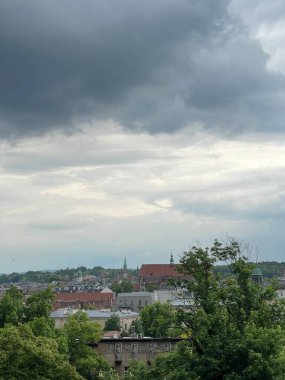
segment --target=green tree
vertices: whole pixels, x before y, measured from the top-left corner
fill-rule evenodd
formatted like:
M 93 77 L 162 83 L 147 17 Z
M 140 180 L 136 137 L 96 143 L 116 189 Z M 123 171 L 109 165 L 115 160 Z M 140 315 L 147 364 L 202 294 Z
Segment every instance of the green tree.
M 28 298 L 25 304 L 24 312 L 25 316 L 25 321 L 31 321 L 36 318 L 40 318 L 43 317 L 47 319 L 49 319 L 50 314 L 52 310 L 52 307 L 55 296 L 51 288 L 47 289 L 34 294 L 29 297 Z
M 6 323 L 7 324 L 11 324 L 16 325 L 22 322 L 23 318 L 24 304 L 23 296 L 22 292 L 18 290 L 15 286 L 12 286 L 6 293 L 3 297 L 0 302 L 0 327 L 4 327 Z
M 91 322 L 84 311 L 80 311 L 69 317 L 63 328 L 63 333 L 67 338 L 69 358 L 71 364 L 75 366 L 78 372 L 87 379 L 95 379 L 100 370 L 109 370 L 109 367 L 105 360 L 96 353 L 89 345 L 90 344 L 98 342 L 100 340 L 102 333 L 100 326 L 96 323 Z
M 150 372 L 150 378 L 172 380 L 182 379 L 229 380 L 276 380 L 285 378 L 284 333 L 284 320 L 285 310 L 284 303 L 275 300 L 275 286 L 262 287 L 251 280 L 252 267 L 243 253 L 240 245 L 232 239 L 228 245 L 223 245 L 216 241 L 211 248 L 194 247 L 182 257 L 180 270 L 192 278 L 183 284 L 192 295 L 193 306 L 190 310 L 178 311 L 178 318 L 190 340 L 177 344 L 176 349 L 168 355 L 163 355 L 157 358 Z M 225 261 L 229 268 L 231 276 L 222 281 L 214 271 L 214 264 L 220 261 Z
M 116 281 L 112 283 L 111 287 L 110 287 L 116 294 L 121 293 L 128 293 L 133 291 L 133 285 L 131 281 L 127 280 L 122 280 L 124 281 L 116 282 Z
M 147 380 L 149 377 L 149 370 L 145 364 L 141 362 L 134 360 L 130 360 L 129 362 L 129 366 L 128 373 L 126 377 L 127 380 Z
M 101 371 L 99 372 L 98 379 L 101 380 L 119 380 L 119 377 L 117 373 L 114 369 L 108 369 L 110 370 Z
M 171 329 L 175 323 L 175 312 L 173 308 L 168 304 L 162 304 L 158 302 L 145 306 L 140 312 L 140 319 L 143 331 L 145 335 L 157 338 L 167 337 L 171 335 L 170 334 Z
M 32 331 L 35 336 L 42 336 L 53 339 L 57 337 L 57 331 L 55 328 L 54 321 L 50 318 L 42 317 L 38 317 L 27 323 L 30 327 Z
M 113 314 L 111 317 L 106 320 L 104 328 L 104 331 L 113 331 L 117 330 L 119 331 L 121 330 L 120 319 L 116 314 Z
M 69 380 L 84 380 L 76 371 L 74 367 L 58 352 L 57 344 L 55 340 L 42 337 L 35 337 L 27 324 L 18 327 L 11 326 L 0 329 L 0 378 L 10 380 L 16 379 L 27 380 L 34 379 Z
M 132 321 L 129 331 L 130 335 L 133 331 L 133 327 L 135 332 L 139 337 L 143 337 L 144 333 L 141 321 L 140 319 L 135 319 L 137 320 Z

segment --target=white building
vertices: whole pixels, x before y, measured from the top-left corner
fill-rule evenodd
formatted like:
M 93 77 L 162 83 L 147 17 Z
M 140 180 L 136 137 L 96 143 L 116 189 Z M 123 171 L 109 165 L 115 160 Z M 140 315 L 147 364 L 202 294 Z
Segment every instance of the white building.
M 119 317 L 122 330 L 129 330 L 132 322 L 138 318 L 138 313 L 129 311 L 122 311 L 114 312 L 99 310 L 81 310 L 86 313 L 90 320 L 90 321 L 99 323 L 103 329 L 106 321 L 114 314 Z M 55 326 L 60 329 L 65 323 L 70 315 L 73 315 L 80 310 L 69 309 L 58 309 L 50 314 L 50 316 L 55 322 Z

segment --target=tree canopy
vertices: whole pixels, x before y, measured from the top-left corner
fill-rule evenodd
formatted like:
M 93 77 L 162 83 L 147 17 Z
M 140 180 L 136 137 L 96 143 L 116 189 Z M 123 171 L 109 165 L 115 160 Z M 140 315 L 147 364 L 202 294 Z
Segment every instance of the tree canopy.
M 79 380 L 83 379 L 71 364 L 66 360 L 64 356 L 59 353 L 57 344 L 55 340 L 40 336 L 37 338 L 27 324 L 18 327 L 12 326 L 0 329 L 0 375 L 1 379 L 20 379 L 27 380 L 34 379 L 75 380 Z
M 193 247 L 189 252 L 185 252 L 180 262 L 180 270 L 192 278 L 188 281 L 184 281 L 183 285 L 191 294 L 191 309 L 177 311 L 177 319 L 182 329 L 189 338 L 177 344 L 176 348 L 171 353 L 162 355 L 157 358 L 149 370 L 143 369 L 145 379 L 182 380 L 186 379 L 217 380 L 276 380 L 285 378 L 285 356 L 284 352 L 285 338 L 284 328 L 285 308 L 284 302 L 276 299 L 275 293 L 276 289 L 275 285 L 263 286 L 252 281 L 251 276 L 253 265 L 249 263 L 246 255 L 237 241 L 231 240 L 226 246 L 216 241 L 211 248 Z M 228 266 L 231 276 L 222 280 L 214 270 L 214 264 L 224 260 Z
M 25 321 L 32 321 L 33 319 L 43 317 L 48 319 L 52 310 L 52 304 L 55 297 L 55 296 L 51 288 L 42 291 L 34 294 L 29 297 L 28 298 L 25 304 L 24 311 L 24 317 Z
M 0 302 L 0 378 L 13 380 L 20 379 L 26 380 L 35 379 L 43 380 L 48 379 L 69 380 L 98 379 L 99 371 L 103 370 L 107 377 L 110 369 L 106 361 L 93 350 L 88 344 L 99 340 L 102 332 L 100 326 L 90 321 L 85 312 L 79 312 L 69 318 L 62 330 L 56 329 L 54 323 L 49 316 L 52 308 L 53 292 L 48 289 L 33 295 L 25 300 L 21 292 L 12 286 L 6 293 Z
M 111 287 L 110 287 L 116 294 L 121 293 L 125 293 L 132 292 L 133 290 L 133 286 L 132 282 L 126 279 L 123 280 L 119 282 L 116 281 L 112 283 Z
M 140 311 L 140 318 L 141 326 L 143 331 L 146 336 L 150 336 L 156 338 L 160 338 L 167 337 L 171 335 L 171 329 L 175 322 L 175 313 L 172 307 L 168 304 L 164 304 L 157 302 L 146 306 Z
M 120 331 L 121 329 L 120 318 L 115 314 L 114 313 L 111 317 L 106 320 L 104 328 L 104 331 L 116 331 L 114 330 Z
M 91 379 L 96 378 L 101 368 L 108 371 L 109 367 L 104 359 L 98 356 L 94 350 L 88 345 L 97 342 L 101 339 L 102 331 L 100 325 L 90 321 L 87 315 L 84 311 L 78 311 L 78 312 L 70 316 L 69 317 L 63 328 L 63 333 L 67 339 L 69 360 L 76 368 L 79 373 L 87 379 Z

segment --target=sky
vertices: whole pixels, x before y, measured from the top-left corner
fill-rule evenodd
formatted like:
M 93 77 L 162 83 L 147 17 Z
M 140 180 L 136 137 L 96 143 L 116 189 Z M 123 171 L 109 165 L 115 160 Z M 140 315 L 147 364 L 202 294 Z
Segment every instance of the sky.
M 215 238 L 225 241 L 230 236 L 249 244 L 253 261 L 285 261 L 285 43 L 285 4 L 283 0 L 154 0 L 145 2 L 137 0 L 1 0 L 0 5 L 0 241 L 1 272 L 21 271 L 86 266 L 122 267 L 125 255 L 130 268 L 145 263 L 168 263 L 172 252 L 176 261 L 197 242 L 203 246 L 211 245 Z

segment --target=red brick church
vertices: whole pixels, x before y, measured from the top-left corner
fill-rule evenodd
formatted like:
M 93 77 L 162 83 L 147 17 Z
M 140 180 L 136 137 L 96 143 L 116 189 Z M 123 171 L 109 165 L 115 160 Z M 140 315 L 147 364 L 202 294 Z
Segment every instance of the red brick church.
M 160 288 L 167 287 L 168 283 L 168 280 L 172 279 L 177 280 L 187 280 L 188 276 L 184 275 L 184 274 L 177 271 L 179 264 L 174 264 L 173 255 L 171 254 L 170 264 L 142 264 L 139 273 L 139 286 L 141 290 L 146 289 L 149 287 L 152 287 L 156 289 Z

